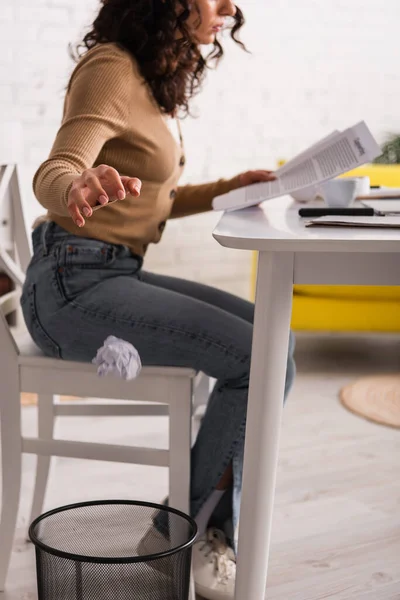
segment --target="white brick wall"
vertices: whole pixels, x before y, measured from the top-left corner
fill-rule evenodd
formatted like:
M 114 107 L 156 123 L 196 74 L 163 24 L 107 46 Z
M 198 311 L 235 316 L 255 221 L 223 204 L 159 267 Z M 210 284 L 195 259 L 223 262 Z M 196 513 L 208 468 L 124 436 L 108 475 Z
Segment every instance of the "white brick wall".
M 199 182 L 233 174 L 249 168 L 274 167 L 277 159 L 289 157 L 334 128 L 342 128 L 363 117 L 380 140 L 387 132 L 400 131 L 400 78 L 398 40 L 400 9 L 399 0 L 385 0 L 384 4 L 371 0 L 324 0 L 280 1 L 245 0 L 241 5 L 248 20 L 243 36 L 253 55 L 246 55 L 227 41 L 227 56 L 217 71 L 210 73 L 202 94 L 194 104 L 201 118 L 185 121 L 184 128 L 188 160 L 184 181 Z M 25 169 L 29 194 L 31 175 L 40 162 L 46 158 L 60 119 L 64 87 L 71 64 L 67 52 L 67 43 L 78 39 L 84 25 L 89 23 L 98 4 L 95 0 L 0 0 L 0 119 L 20 119 L 24 127 L 25 149 Z M 149 268 L 208 282 L 241 294 L 248 294 L 249 255 L 220 248 L 210 237 L 217 216 L 212 214 L 169 223 L 162 245 L 150 249 L 147 262 Z M 29 203 L 32 216 L 42 211 L 32 198 Z

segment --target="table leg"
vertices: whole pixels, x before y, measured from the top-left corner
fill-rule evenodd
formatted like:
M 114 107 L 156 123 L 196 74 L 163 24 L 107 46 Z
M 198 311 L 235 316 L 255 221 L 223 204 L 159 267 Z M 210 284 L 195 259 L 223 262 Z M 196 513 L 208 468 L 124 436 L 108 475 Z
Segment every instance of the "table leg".
M 293 253 L 272 253 L 262 252 L 259 256 L 253 341 L 247 422 L 238 549 L 237 574 L 235 600 L 264 600 L 266 588 L 278 455 L 290 326 L 292 299 L 294 257 Z

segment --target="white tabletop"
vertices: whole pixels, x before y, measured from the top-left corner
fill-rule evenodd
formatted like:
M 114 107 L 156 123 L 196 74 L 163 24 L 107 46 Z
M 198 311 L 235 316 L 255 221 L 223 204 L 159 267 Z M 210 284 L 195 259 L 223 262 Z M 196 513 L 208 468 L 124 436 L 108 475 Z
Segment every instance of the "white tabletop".
M 289 197 L 282 197 L 274 200 L 268 201 L 259 206 L 232 212 L 224 213 L 213 234 L 216 240 L 223 246 L 242 249 L 264 251 L 319 252 L 383 252 L 400 253 L 400 229 L 385 229 L 338 227 L 306 227 L 304 223 L 308 220 L 298 217 L 298 211 L 301 206 Z

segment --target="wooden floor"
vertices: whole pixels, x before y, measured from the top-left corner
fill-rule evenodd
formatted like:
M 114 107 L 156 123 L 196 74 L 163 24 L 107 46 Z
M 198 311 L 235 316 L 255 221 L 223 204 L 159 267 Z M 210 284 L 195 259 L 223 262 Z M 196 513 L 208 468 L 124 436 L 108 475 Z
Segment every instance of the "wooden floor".
M 267 596 L 268 600 L 390 600 L 400 600 L 400 432 L 367 422 L 347 412 L 339 403 L 337 398 L 340 387 L 362 374 L 400 371 L 400 338 L 345 337 L 315 338 L 299 337 L 297 350 L 299 374 L 284 419 L 273 541 Z M 57 459 L 54 464 L 48 496 L 47 507 L 93 498 L 124 497 L 159 501 L 166 490 L 167 474 L 161 469 Z M 106 424 L 99 417 L 82 420 L 64 418 L 57 432 L 59 436 L 128 443 L 133 439 L 141 445 L 156 443 L 161 447 L 167 443 L 166 424 L 164 418 L 116 419 Z M 25 456 L 23 492 L 18 530 L 6 593 L 0 595 L 1 600 L 29 600 L 36 598 L 33 548 L 25 542 L 26 523 L 33 481 L 34 458 Z M 24 408 L 23 416 L 25 431 L 33 431 L 35 426 L 34 408 Z

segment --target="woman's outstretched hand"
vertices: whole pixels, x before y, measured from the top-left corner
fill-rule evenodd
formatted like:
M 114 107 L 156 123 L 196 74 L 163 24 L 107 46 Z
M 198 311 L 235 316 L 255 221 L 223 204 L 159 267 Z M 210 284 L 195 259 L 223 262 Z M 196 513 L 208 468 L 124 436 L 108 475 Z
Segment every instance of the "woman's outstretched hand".
M 240 187 L 244 187 L 256 183 L 272 181 L 276 179 L 274 172 L 265 170 L 255 170 L 253 171 L 248 171 L 239 175 L 239 179 Z
M 83 227 L 85 224 L 85 218 L 91 217 L 93 213 L 93 207 L 100 205 L 105 205 L 111 201 L 120 200 L 124 200 L 127 194 L 129 194 L 136 197 L 140 195 L 141 187 L 141 181 L 137 178 L 122 176 L 112 167 L 105 165 L 99 165 L 98 167 L 86 169 L 79 178 L 74 181 L 68 195 L 68 210 L 71 217 L 78 227 Z

